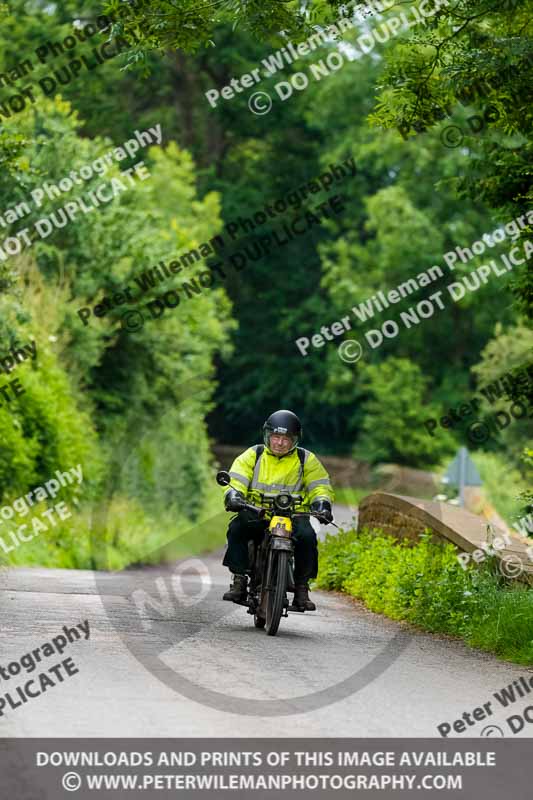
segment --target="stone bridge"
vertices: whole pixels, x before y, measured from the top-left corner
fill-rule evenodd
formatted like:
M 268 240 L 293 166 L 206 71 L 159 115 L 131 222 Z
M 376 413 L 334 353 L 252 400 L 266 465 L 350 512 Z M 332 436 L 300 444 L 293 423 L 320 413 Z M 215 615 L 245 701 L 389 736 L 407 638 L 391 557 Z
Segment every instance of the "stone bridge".
M 533 587 L 533 540 L 521 536 L 517 533 L 502 530 L 478 516 L 463 509 L 446 503 L 422 500 L 413 497 L 377 491 L 367 496 L 359 504 L 358 530 L 378 528 L 386 534 L 417 541 L 418 535 L 428 529 L 439 539 L 451 542 L 458 551 L 471 554 L 471 563 L 480 562 L 486 557 L 481 545 L 491 545 L 500 561 L 500 571 L 506 576 L 520 579 Z

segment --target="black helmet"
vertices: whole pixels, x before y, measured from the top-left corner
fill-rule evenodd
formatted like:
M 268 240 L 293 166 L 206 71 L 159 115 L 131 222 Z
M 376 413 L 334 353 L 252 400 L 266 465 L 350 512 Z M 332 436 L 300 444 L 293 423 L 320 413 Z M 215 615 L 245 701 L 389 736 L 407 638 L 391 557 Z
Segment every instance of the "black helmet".
M 277 433 L 287 435 L 292 438 L 292 445 L 288 452 L 289 453 L 294 451 L 302 437 L 303 433 L 301 423 L 298 417 L 292 412 L 288 410 L 279 410 L 270 415 L 263 425 L 263 438 L 265 446 L 270 449 L 270 434 Z

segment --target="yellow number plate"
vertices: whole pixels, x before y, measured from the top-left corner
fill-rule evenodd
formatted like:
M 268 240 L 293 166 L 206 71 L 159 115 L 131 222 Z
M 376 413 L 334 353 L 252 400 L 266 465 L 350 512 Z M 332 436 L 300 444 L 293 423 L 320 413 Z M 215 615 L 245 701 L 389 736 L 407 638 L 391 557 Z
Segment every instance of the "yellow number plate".
M 278 526 L 284 528 L 288 533 L 292 532 L 292 523 L 291 519 L 287 517 L 277 516 L 273 516 L 268 529 L 272 530 Z

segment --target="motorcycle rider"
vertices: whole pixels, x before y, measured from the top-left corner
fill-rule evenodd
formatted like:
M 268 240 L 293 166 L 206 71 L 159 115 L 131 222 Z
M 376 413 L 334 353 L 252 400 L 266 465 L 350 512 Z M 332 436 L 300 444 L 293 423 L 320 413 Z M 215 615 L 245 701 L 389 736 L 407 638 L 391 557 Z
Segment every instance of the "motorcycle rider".
M 226 510 L 238 512 L 229 525 L 227 535 L 228 546 L 222 563 L 233 572 L 233 581 L 222 599 L 239 602 L 246 599 L 249 565 L 248 540 L 256 537 L 259 541 L 268 525 L 268 521 L 258 519 L 251 511 L 239 509 L 243 501 L 259 506 L 263 505 L 261 495 L 272 498 L 281 492 L 302 495 L 301 511 L 313 511 L 319 513 L 324 521 L 331 522 L 334 494 L 327 471 L 313 453 L 297 446 L 302 437 L 302 426 L 297 416 L 289 410 L 279 410 L 269 416 L 263 426 L 263 444 L 250 447 L 235 459 L 230 470 L 233 488 L 227 488 L 224 498 Z M 316 610 L 316 606 L 309 598 L 308 581 L 316 577 L 318 569 L 318 551 L 316 534 L 307 516 L 293 519 L 293 538 L 295 543 L 294 594 L 292 611 Z

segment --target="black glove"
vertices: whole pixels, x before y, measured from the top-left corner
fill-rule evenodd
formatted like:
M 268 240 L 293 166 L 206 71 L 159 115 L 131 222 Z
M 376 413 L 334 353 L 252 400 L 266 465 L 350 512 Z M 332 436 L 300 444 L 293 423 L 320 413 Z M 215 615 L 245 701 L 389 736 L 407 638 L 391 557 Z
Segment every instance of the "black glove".
M 244 495 L 240 491 L 233 489 L 229 489 L 224 498 L 224 502 L 226 511 L 239 511 L 245 501 Z
M 312 511 L 320 515 L 322 519 L 329 523 L 333 521 L 333 516 L 332 511 L 331 504 L 328 500 L 324 499 L 320 499 L 313 502 L 310 507 Z

